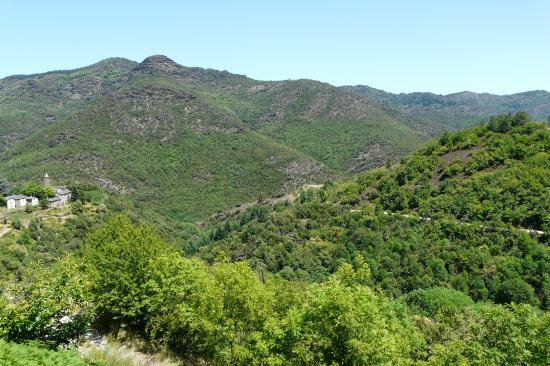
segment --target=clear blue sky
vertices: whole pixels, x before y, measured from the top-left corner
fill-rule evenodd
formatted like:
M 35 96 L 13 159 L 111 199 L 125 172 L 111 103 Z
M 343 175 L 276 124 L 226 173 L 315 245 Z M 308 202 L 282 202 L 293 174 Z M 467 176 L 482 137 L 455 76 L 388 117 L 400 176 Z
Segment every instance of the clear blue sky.
M 84 66 L 108 57 L 119 56 L 139 61 L 151 54 L 164 54 L 184 65 L 222 69 L 260 79 L 285 79 L 310 78 L 338 85 L 351 84 L 365 84 L 394 92 L 425 91 L 447 93 L 465 90 L 492 92 L 502 94 L 535 89 L 550 89 L 550 0 L 362 0 L 318 0 L 196 1 L 36 0 L 0 0 L 0 77 Z

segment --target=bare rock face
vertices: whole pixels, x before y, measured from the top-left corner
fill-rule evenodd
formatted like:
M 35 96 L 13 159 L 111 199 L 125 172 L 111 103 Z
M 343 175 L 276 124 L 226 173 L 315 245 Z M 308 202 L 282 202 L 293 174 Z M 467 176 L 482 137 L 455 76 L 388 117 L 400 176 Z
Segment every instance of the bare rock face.
M 373 143 L 357 155 L 353 160 L 348 170 L 349 173 L 355 173 L 369 170 L 378 167 L 383 166 L 387 160 L 392 161 L 397 158 L 398 154 L 393 151 L 389 143 Z
M 61 133 L 61 134 L 57 136 L 52 140 L 48 142 L 48 146 L 50 147 L 54 147 L 78 139 L 75 136 L 63 133 Z
M 135 70 L 145 72 L 147 73 L 160 72 L 173 75 L 180 73 L 182 71 L 182 67 L 171 59 L 163 55 L 153 55 L 145 59 L 137 66 Z

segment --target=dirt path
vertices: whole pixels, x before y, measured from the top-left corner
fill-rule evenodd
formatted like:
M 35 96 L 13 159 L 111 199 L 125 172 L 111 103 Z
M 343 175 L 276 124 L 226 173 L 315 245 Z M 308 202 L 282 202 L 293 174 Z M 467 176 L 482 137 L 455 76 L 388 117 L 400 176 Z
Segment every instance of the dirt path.
M 1 225 L 0 228 L 0 238 L 2 237 L 11 231 L 11 230 L 8 225 Z
M 152 354 L 146 353 L 140 350 L 134 345 L 128 342 L 120 343 L 116 342 L 112 342 L 104 335 L 92 330 L 85 335 L 85 342 L 78 347 L 80 353 L 85 357 L 89 357 L 92 359 L 104 359 L 110 364 L 120 364 L 136 366 L 182 366 L 183 363 L 164 357 L 159 354 Z
M 299 189 L 294 192 L 288 193 L 281 196 L 280 197 L 268 198 L 261 201 L 252 202 L 248 203 L 244 203 L 236 207 L 231 208 L 217 213 L 212 215 L 205 221 L 199 221 L 195 223 L 200 227 L 205 227 L 208 220 L 223 221 L 231 217 L 233 217 L 244 212 L 249 208 L 255 205 L 269 205 L 273 206 L 279 203 L 286 202 L 293 203 L 295 200 L 300 190 L 315 189 L 319 189 L 323 188 L 324 184 L 305 184 Z
M 515 230 L 527 233 L 531 235 L 542 236 L 546 234 L 546 232 L 538 230 L 521 228 L 515 227 L 510 228 L 502 227 L 495 227 L 480 225 L 479 228 L 486 228 L 494 230 L 499 230 L 503 231 L 510 230 Z M 383 211 L 385 215 L 399 216 L 403 218 L 410 219 L 415 218 L 424 221 L 432 221 L 432 218 L 428 217 L 424 217 L 417 215 L 404 214 L 387 211 Z M 463 225 L 470 226 L 474 224 L 457 220 L 456 221 L 458 224 Z M 353 209 L 349 212 L 359 212 L 362 210 Z

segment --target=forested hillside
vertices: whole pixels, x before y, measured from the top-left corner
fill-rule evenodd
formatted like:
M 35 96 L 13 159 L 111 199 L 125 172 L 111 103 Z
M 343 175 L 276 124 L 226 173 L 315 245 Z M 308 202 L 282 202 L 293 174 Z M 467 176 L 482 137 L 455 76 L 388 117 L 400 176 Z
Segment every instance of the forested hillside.
M 497 95 L 486 93 L 462 92 L 445 95 L 423 92 L 393 94 L 364 85 L 341 87 L 347 91 L 353 91 L 365 96 L 372 101 L 403 112 L 413 114 L 419 118 L 424 118 L 453 130 L 477 125 L 481 119 L 487 119 L 492 115 L 507 113 L 515 113 L 519 111 L 526 111 L 538 121 L 550 121 L 550 92 L 543 90 L 537 90 L 507 95 Z
M 260 205 L 214 226 L 203 240 L 190 245 L 189 250 L 211 261 L 223 251 L 233 260 L 247 260 L 256 268 L 276 273 L 290 280 L 320 281 L 336 271 L 343 262 L 354 262 L 359 254 L 368 263 L 372 273 L 372 285 L 394 296 L 400 296 L 414 290 L 436 286 L 451 287 L 464 292 L 477 301 L 489 300 L 500 303 L 523 302 L 546 308 L 550 305 L 550 255 L 548 247 L 550 224 L 550 131 L 546 125 L 526 122 L 526 114 L 520 113 L 492 118 L 489 124 L 474 129 L 445 135 L 391 167 L 377 169 L 340 183 L 328 184 L 321 190 L 305 190 L 294 204 Z M 538 234 L 527 229 L 539 230 Z
M 142 213 L 153 212 L 173 221 L 191 221 L 239 203 L 254 200 L 260 195 L 269 196 L 292 190 L 306 183 L 316 182 L 381 165 L 401 156 L 433 135 L 444 132 L 441 127 L 413 116 L 385 109 L 363 97 L 320 82 L 309 80 L 285 81 L 258 81 L 224 71 L 184 67 L 163 56 L 152 56 L 139 63 L 123 59 L 108 59 L 81 69 L 26 76 L 14 76 L 0 80 L 0 173 L 14 183 L 37 180 L 47 171 L 59 184 L 90 183 L 127 196 Z
M 89 339 L 89 330 L 108 335 L 111 343 L 140 339 L 146 351 L 168 354 L 182 365 L 501 365 L 547 365 L 550 296 L 549 199 L 550 130 L 546 124 L 529 122 L 526 113 L 494 117 L 479 128 L 446 134 L 396 163 L 322 186 L 304 189 L 288 200 L 263 200 L 245 210 L 213 216 L 186 239 L 186 253 L 157 234 L 156 228 L 130 210 L 124 198 L 90 186 L 73 186 L 75 202 L 60 222 L 52 211 L 29 210 L 11 216 L 12 230 L 0 238 L 2 269 L 0 280 L 0 365 L 132 365 L 136 363 L 102 353 L 89 353 L 71 348 Z

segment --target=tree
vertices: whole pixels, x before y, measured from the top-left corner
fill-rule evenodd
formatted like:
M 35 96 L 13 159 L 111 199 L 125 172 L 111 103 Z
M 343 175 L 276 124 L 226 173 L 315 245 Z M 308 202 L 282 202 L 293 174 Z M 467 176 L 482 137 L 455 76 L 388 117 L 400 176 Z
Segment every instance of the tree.
M 40 206 L 43 209 L 47 209 L 49 206 L 49 202 L 47 198 L 45 197 L 44 197 L 39 200 Z
M 56 193 L 52 187 L 46 187 L 41 185 L 34 182 L 31 182 L 23 187 L 19 187 L 14 190 L 17 193 L 36 197 L 39 199 L 54 197 Z
M 23 281 L 7 285 L 0 296 L 0 338 L 20 342 L 31 340 L 40 340 L 51 345 L 65 344 L 76 337 L 81 335 L 87 330 L 94 315 L 94 306 L 89 300 L 86 279 L 82 274 L 82 269 L 78 260 L 68 256 L 49 269 L 41 269 L 23 278 Z
M 148 267 L 151 261 L 158 256 L 174 252 L 155 234 L 152 229 L 141 225 L 137 226 L 131 223 L 127 217 L 121 215 L 111 218 L 86 238 L 84 245 L 83 252 L 83 259 L 92 285 L 91 291 L 98 306 L 99 316 L 109 325 L 115 326 L 115 331 L 122 321 L 139 330 L 143 330 L 147 297 L 144 290 L 147 280 Z
M 427 334 L 439 328 L 440 335 L 434 339 L 427 364 L 435 366 L 456 365 L 548 365 L 550 361 L 550 355 L 548 351 L 548 330 L 550 326 L 550 313 L 541 311 L 528 305 L 517 305 L 507 306 L 483 304 L 467 308 L 460 314 L 453 314 L 449 317 L 439 318 L 437 323 L 431 320 L 425 324 Z
M 0 177 L 0 196 L 5 196 L 9 195 L 10 191 L 10 186 L 6 178 L 1 176 Z
M 407 305 L 413 309 L 415 313 L 421 313 L 433 317 L 439 312 L 457 311 L 474 304 L 474 301 L 467 295 L 462 292 L 453 289 L 440 287 L 435 287 L 433 288 L 415 290 L 405 295 L 403 299 Z
M 398 306 L 367 287 L 355 284 L 349 285 L 338 278 L 342 276 L 349 279 L 350 267 L 346 267 L 340 275 L 334 276 L 325 283 L 311 286 L 307 300 L 300 309 L 290 311 L 283 322 L 283 331 L 285 337 L 280 344 L 286 344 L 286 356 L 289 364 L 310 365 L 407 365 L 412 363 L 411 357 L 414 350 L 422 344 L 422 337 L 407 319 Z
M 215 348 L 223 348 L 221 335 L 222 329 L 223 298 L 222 289 L 214 279 L 205 264 L 196 259 L 188 259 L 175 253 L 167 255 L 162 255 L 152 260 L 147 269 L 147 280 L 144 287 L 144 292 L 147 299 L 145 311 L 147 318 L 147 335 L 152 339 L 159 340 L 174 352 L 187 357 L 191 355 L 202 357 L 216 357 Z
M 540 301 L 535 294 L 533 287 L 531 286 L 520 278 L 513 278 L 503 282 L 499 285 L 495 300 L 498 303 L 524 303 L 533 305 L 537 306 L 540 305 Z
M 516 113 L 512 120 L 512 125 L 515 126 L 522 126 L 526 124 L 529 120 L 530 119 L 528 113 L 524 111 L 520 111 Z
M 75 200 L 71 205 L 71 210 L 72 214 L 77 215 L 81 214 L 82 213 L 84 208 L 82 202 L 79 200 Z

